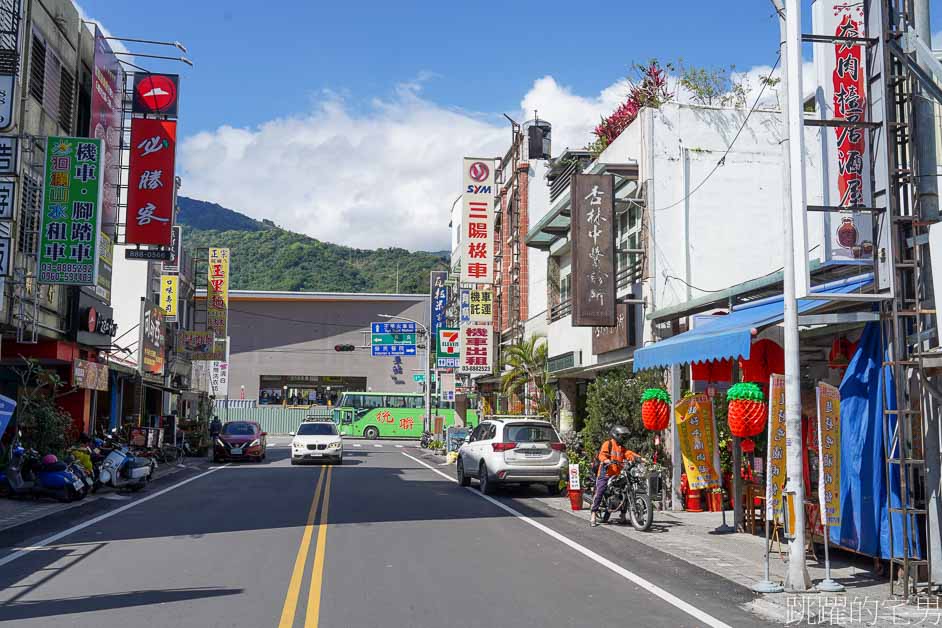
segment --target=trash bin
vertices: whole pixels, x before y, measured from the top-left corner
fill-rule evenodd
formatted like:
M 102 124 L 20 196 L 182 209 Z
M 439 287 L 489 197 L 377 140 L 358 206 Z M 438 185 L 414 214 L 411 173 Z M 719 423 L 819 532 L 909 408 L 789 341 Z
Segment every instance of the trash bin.
M 703 512 L 701 501 L 701 490 L 692 489 L 688 491 L 686 502 L 686 510 L 690 512 Z
M 570 500 L 571 506 L 572 511 L 578 511 L 582 509 L 583 495 L 583 491 L 580 489 L 574 490 L 570 489 L 568 492 Z

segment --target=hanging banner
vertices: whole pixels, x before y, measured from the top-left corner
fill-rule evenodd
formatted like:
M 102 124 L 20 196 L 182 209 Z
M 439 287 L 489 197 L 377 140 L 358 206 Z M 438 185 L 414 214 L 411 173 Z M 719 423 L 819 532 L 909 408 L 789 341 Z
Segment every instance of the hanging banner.
M 224 355 L 225 359 L 221 361 L 214 361 L 210 362 L 210 382 L 211 388 L 209 392 L 217 398 L 222 397 L 228 398 L 229 390 L 228 371 L 229 373 L 229 337 L 222 341 L 225 345 Z
M 714 465 L 714 420 L 712 402 L 705 393 L 688 396 L 680 401 L 675 408 L 675 417 L 684 470 L 687 476 L 690 489 L 698 490 L 720 486 L 719 476 Z
M 486 289 L 477 289 L 469 291 L 469 318 L 471 323 L 493 323 L 493 294 L 489 287 Z
M 493 280 L 494 250 L 494 203 L 496 192 L 493 159 L 463 158 L 463 189 L 462 200 L 463 206 L 461 226 L 463 233 L 460 239 L 461 255 L 461 267 L 460 282 L 470 284 L 491 284 Z
M 96 24 L 94 39 L 94 69 L 92 81 L 91 112 L 89 123 L 89 136 L 102 140 L 103 151 L 102 162 L 103 194 L 101 202 L 101 214 L 102 230 L 110 236 L 114 236 L 118 219 L 118 200 L 120 181 L 120 139 L 122 123 L 122 111 L 125 82 L 125 74 L 118 59 L 105 36 Z
M 460 343 L 460 351 L 459 372 L 466 374 L 484 374 L 492 372 L 493 340 L 492 325 L 488 323 L 472 323 L 461 328 L 459 333 Z
M 180 271 L 182 244 L 182 227 L 178 225 L 174 225 L 171 231 L 171 240 L 169 252 L 170 256 L 168 260 L 162 262 L 162 271 L 165 273 L 179 273 Z
M 101 140 L 84 138 L 48 137 L 46 146 L 44 187 L 39 257 L 39 283 L 94 286 L 98 280 L 100 215 L 103 180 L 101 176 L 102 148 Z
M 176 121 L 145 118 L 133 118 L 131 125 L 130 155 L 125 243 L 170 246 L 174 214 L 175 182 L 174 171 L 176 136 Z
M 229 276 L 229 248 L 209 248 L 207 303 L 207 329 L 212 330 L 217 338 L 225 338 L 227 333 L 228 286 Z
M 838 388 L 820 381 L 817 388 L 819 471 L 819 494 L 822 526 L 839 526 L 841 521 L 840 496 L 841 453 L 840 396 Z
M 782 498 L 786 481 L 786 428 L 785 405 L 785 379 L 783 374 L 774 374 L 770 375 L 769 392 L 768 443 L 766 481 L 766 515 L 770 520 L 779 518 L 782 512 Z
M 140 330 L 140 367 L 142 372 L 153 375 L 163 375 L 165 362 L 165 354 L 166 340 L 162 308 L 143 299 L 142 304 L 142 316 Z
M 448 293 L 448 288 L 445 284 L 448 275 L 448 271 L 434 271 L 430 273 L 430 296 L 431 294 L 430 306 L 431 336 L 437 341 L 439 329 L 445 327 L 445 319 L 447 307 Z
M 438 340 L 436 352 L 437 361 L 436 362 L 438 368 L 455 368 L 459 366 L 460 348 L 459 329 L 449 328 L 443 328 L 438 330 Z
M 616 326 L 616 309 L 614 227 L 613 175 L 587 175 L 577 174 L 572 176 L 571 191 L 572 214 L 571 219 L 572 262 L 572 326 L 586 326 L 611 327 Z
M 161 275 L 160 280 L 160 304 L 161 308 L 164 312 L 164 318 L 166 322 L 176 322 L 177 318 L 179 285 L 179 275 Z
M 470 294 L 471 290 L 467 288 L 462 288 L 460 291 L 459 318 L 459 325 L 464 326 L 471 322 L 470 307 Z

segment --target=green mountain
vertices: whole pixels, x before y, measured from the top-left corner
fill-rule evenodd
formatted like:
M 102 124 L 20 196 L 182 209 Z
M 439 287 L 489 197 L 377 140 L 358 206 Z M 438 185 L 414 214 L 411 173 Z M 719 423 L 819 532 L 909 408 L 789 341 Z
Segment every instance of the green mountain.
M 272 221 L 258 221 L 238 212 L 210 203 L 180 196 L 177 201 L 180 208 L 177 222 L 183 226 L 183 243 L 191 254 L 208 247 L 227 247 L 232 250 L 231 267 L 231 289 L 396 293 L 398 268 L 398 292 L 403 293 L 427 293 L 429 289 L 429 271 L 447 269 L 449 253 L 445 252 L 413 252 L 397 248 L 371 250 L 359 249 L 323 242 L 307 236 L 279 228 Z

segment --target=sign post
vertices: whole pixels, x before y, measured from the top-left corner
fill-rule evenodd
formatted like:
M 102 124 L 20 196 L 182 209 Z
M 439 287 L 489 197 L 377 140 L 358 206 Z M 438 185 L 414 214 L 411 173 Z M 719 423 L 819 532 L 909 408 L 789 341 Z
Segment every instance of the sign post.
M 829 546 L 830 526 L 840 524 L 840 475 L 841 453 L 840 394 L 837 388 L 821 381 L 816 389 L 817 405 L 819 465 L 819 494 L 825 553 L 825 579 L 818 583 L 816 587 L 821 592 L 843 592 L 845 587 L 831 578 L 829 554 Z
M 781 509 L 775 505 L 781 501 L 784 484 L 785 424 L 785 384 L 784 375 L 773 373 L 770 377 L 769 389 L 768 442 L 766 481 L 765 544 L 764 579 L 753 585 L 752 590 L 758 593 L 781 593 L 785 588 L 780 584 L 770 580 L 770 564 L 769 521 Z

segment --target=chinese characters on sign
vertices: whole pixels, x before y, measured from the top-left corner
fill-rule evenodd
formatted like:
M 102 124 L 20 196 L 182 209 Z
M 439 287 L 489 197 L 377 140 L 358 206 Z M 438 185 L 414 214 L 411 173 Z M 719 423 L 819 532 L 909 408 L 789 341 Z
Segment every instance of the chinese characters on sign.
M 218 356 L 214 355 L 214 336 L 212 331 L 177 331 L 177 347 L 178 351 L 188 354 L 191 360 L 223 360 L 225 357 L 224 352 Z M 220 342 L 220 348 L 224 350 L 224 343 Z
M 766 483 L 767 518 L 778 518 L 782 511 L 782 496 L 786 481 L 786 430 L 785 407 L 785 382 L 784 375 L 774 374 L 770 375 L 769 396 L 768 444 Z
M 469 290 L 469 320 L 473 323 L 479 322 L 484 323 L 491 323 L 493 320 L 493 306 L 492 291 L 489 289 Z
M 164 324 L 163 311 L 160 307 L 146 301 L 142 301 L 142 317 L 140 339 L 140 367 L 143 373 L 154 375 L 162 375 L 164 371 L 166 339 Z
M 45 171 L 39 258 L 39 279 L 41 283 L 91 286 L 97 283 L 99 259 L 100 203 L 102 189 L 101 166 L 102 155 L 101 140 L 81 138 L 48 137 L 46 148 Z
M 459 317 L 459 324 L 463 326 L 471 322 L 470 307 L 470 294 L 471 290 L 467 288 L 463 288 L 460 290 Z
M 840 394 L 838 388 L 822 382 L 817 385 L 819 472 L 819 493 L 821 512 L 821 524 L 827 526 L 839 526 L 841 521 L 840 502 L 841 444 L 840 409 Z
M 171 231 L 173 220 L 173 205 L 175 189 L 174 164 L 175 160 L 176 122 L 156 119 L 133 118 L 131 128 L 130 156 L 126 227 L 126 244 L 171 245 Z
M 633 336 L 630 332 L 630 327 L 635 324 L 633 318 L 629 316 L 629 304 L 619 303 L 616 308 L 616 325 L 612 327 L 594 327 L 592 331 L 592 352 L 596 355 L 628 347 Z
M 477 374 L 492 373 L 493 337 L 491 324 L 472 323 L 461 328 L 459 333 L 460 341 L 460 363 L 459 372 L 464 373 Z
M 614 262 L 615 255 L 613 232 L 614 226 L 613 175 L 585 175 L 577 174 L 572 177 L 572 211 L 571 236 L 573 244 L 572 259 L 572 326 L 589 326 L 612 327 L 616 325 Z
M 180 261 L 182 246 L 182 226 L 173 226 L 171 233 L 170 256 L 169 260 L 162 262 L 162 270 L 166 273 L 179 273 L 181 261 Z
M 494 163 L 492 159 L 464 158 L 463 163 L 463 207 L 461 225 L 462 233 L 460 238 L 461 254 L 461 269 L 460 282 L 470 284 L 491 284 L 493 280 L 494 199 L 495 193 Z
M 222 397 L 228 398 L 229 386 L 228 382 L 229 354 L 229 340 L 227 337 L 223 342 L 225 343 L 224 360 L 210 362 L 210 394 L 217 398 Z
M 218 338 L 225 338 L 227 333 L 228 286 L 229 272 L 229 248 L 209 248 L 207 303 L 207 329 L 212 330 Z
M 448 297 L 448 288 L 445 284 L 448 275 L 447 271 L 434 271 L 430 273 L 431 295 L 431 300 L 430 304 L 431 310 L 431 330 L 432 338 L 437 340 L 438 336 L 437 332 L 440 328 L 445 327 L 446 314 Z
M 459 366 L 460 347 L 459 330 L 451 328 L 443 328 L 438 330 L 437 359 L 436 363 L 438 368 L 455 368 Z
M 96 25 L 94 43 L 95 49 L 91 104 L 91 113 L 88 132 L 90 136 L 102 140 L 102 171 L 103 185 L 101 205 L 102 209 L 102 228 L 108 234 L 114 237 L 118 218 L 118 191 L 120 183 L 119 155 L 125 75 L 119 61 L 112 50 L 105 36 Z
M 160 282 L 160 303 L 166 322 L 176 322 L 177 317 L 178 301 L 179 275 L 161 275 Z
M 714 419 L 712 402 L 704 392 L 684 398 L 675 408 L 675 417 L 684 470 L 687 475 L 690 489 L 697 490 L 719 486 L 719 476 L 714 465 Z
M 847 209 L 826 215 L 829 233 L 828 244 L 831 257 L 846 260 L 873 258 L 872 220 L 869 213 L 853 211 L 849 208 L 870 206 L 871 201 L 869 143 L 866 129 L 860 126 L 836 126 L 821 129 L 826 154 L 828 179 L 825 183 L 825 204 Z M 822 88 L 818 96 L 818 107 L 821 117 L 852 122 L 866 122 L 868 109 L 866 45 L 862 42 L 839 41 L 832 43 L 815 44 L 814 50 L 819 82 Z M 819 2 L 815 10 L 815 31 L 839 37 L 862 38 L 867 37 L 863 3 Z

